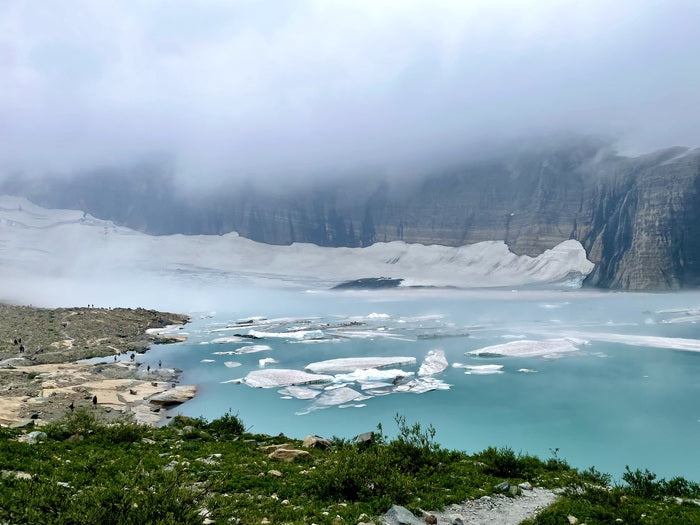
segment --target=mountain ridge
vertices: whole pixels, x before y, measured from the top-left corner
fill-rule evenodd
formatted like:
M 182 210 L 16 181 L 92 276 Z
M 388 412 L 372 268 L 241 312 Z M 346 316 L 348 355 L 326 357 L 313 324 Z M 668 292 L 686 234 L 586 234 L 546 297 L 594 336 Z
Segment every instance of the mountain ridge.
M 670 148 L 636 157 L 623 157 L 601 142 L 581 140 L 530 149 L 427 173 L 408 181 L 375 175 L 352 180 L 310 181 L 287 192 L 274 191 L 273 185 L 242 183 L 212 194 L 182 195 L 173 176 L 155 167 L 87 174 L 73 179 L 5 180 L 0 186 L 2 192 L 24 195 L 43 206 L 82 209 L 91 214 L 150 234 L 222 234 L 234 231 L 247 238 L 269 244 L 313 243 L 320 246 L 355 247 L 397 240 L 428 245 L 458 246 L 502 239 L 514 254 L 536 256 L 568 239 L 579 240 L 596 269 L 587 277 L 587 284 L 604 288 L 638 290 L 671 290 L 700 285 L 700 149 Z

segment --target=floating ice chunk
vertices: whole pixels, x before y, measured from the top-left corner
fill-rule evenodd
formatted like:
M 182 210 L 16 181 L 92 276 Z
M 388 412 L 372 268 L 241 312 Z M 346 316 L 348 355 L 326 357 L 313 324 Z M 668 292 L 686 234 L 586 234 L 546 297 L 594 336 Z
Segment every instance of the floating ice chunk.
M 440 373 L 447 368 L 448 364 L 444 351 L 439 349 L 434 349 L 429 351 L 426 357 L 420 367 L 418 373 L 419 376 L 428 376 Z
M 502 372 L 503 365 L 498 365 L 493 364 L 489 365 L 462 365 L 463 368 L 466 368 L 465 374 L 470 375 L 479 375 L 500 374 L 504 373 Z
M 223 384 L 240 384 L 244 383 L 244 378 L 237 378 L 229 380 L 220 382 Z
M 583 344 L 583 341 L 568 339 L 549 339 L 542 341 L 521 340 L 495 345 L 489 346 L 468 352 L 465 354 L 486 357 L 490 356 L 501 357 L 540 357 L 548 355 L 578 351 L 577 344 Z
M 326 391 L 318 397 L 315 400 L 309 410 L 315 410 L 348 403 L 357 400 L 361 400 L 368 399 L 368 397 L 348 387 L 344 387 L 329 391 Z
M 285 386 L 291 386 L 321 383 L 326 383 L 331 381 L 334 377 L 327 375 L 311 374 L 299 370 L 285 369 L 265 369 L 252 371 L 241 381 L 251 387 L 262 388 L 273 388 Z
M 395 389 L 396 392 L 424 393 L 435 390 L 449 390 L 450 385 L 441 380 L 430 377 L 425 377 L 418 379 L 413 379 L 407 382 L 400 384 Z
M 228 336 L 216 338 L 210 341 L 210 343 L 214 344 L 218 344 L 239 343 L 248 342 L 247 338 L 243 338 L 238 336 Z
M 333 377 L 335 377 L 334 381 L 346 383 L 374 381 L 383 381 L 389 379 L 393 380 L 397 377 L 402 377 L 413 376 L 414 372 L 408 372 L 398 369 L 382 369 L 370 368 L 368 369 L 361 369 L 345 374 L 338 374 Z
M 254 330 L 249 330 L 248 334 L 257 338 L 277 338 L 301 340 L 310 339 L 321 339 L 325 336 L 322 330 L 300 330 L 285 332 L 266 332 Z
M 227 367 L 230 368 L 235 368 L 241 366 L 241 363 L 233 361 L 227 361 L 223 364 Z
M 414 364 L 416 361 L 415 357 L 397 356 L 393 357 L 368 357 L 340 358 L 311 363 L 304 368 L 309 371 L 318 373 L 337 372 L 352 372 L 357 370 L 375 368 L 380 368 L 410 364 Z
M 539 370 L 524 368 L 520 368 L 522 369 L 518 369 L 518 372 L 523 373 L 537 373 L 538 371 Z
M 239 355 L 240 354 L 247 354 L 254 353 L 271 350 L 271 347 L 267 345 L 249 345 L 251 346 L 246 346 L 239 348 L 235 350 L 235 354 Z
M 273 358 L 264 358 L 259 360 L 259 367 L 264 368 L 266 365 L 271 364 L 276 364 L 279 362 Z
M 383 382 L 379 381 L 375 381 L 365 382 L 359 381 L 359 385 L 362 391 L 369 390 L 381 388 L 386 387 L 391 387 L 394 385 L 391 383 Z
M 383 313 L 373 313 L 375 312 L 371 313 L 367 316 L 367 319 L 387 319 L 391 317 L 387 314 Z
M 700 339 L 678 338 L 638 335 L 610 333 L 593 333 L 569 332 L 565 335 L 573 337 L 584 337 L 592 340 L 605 342 L 618 343 L 633 346 L 660 348 L 687 351 L 696 352 L 700 352 Z
M 350 403 L 352 404 L 347 404 L 339 405 L 338 409 L 339 408 L 343 409 L 348 408 L 361 408 L 366 406 L 366 404 L 362 403 L 354 404 Z
M 318 396 L 322 392 L 308 387 L 300 386 L 289 386 L 279 390 L 279 393 L 290 398 L 305 399 L 312 399 Z
M 216 362 L 215 360 L 211 359 L 203 359 L 199 362 L 204 363 L 211 363 Z

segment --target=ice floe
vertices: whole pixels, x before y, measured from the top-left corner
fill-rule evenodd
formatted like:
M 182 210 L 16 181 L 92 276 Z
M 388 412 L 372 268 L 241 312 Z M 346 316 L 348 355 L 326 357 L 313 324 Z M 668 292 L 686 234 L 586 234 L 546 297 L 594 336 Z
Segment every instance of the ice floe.
M 267 351 L 271 350 L 271 347 L 267 345 L 251 345 L 249 346 L 245 346 L 237 349 L 233 352 L 237 355 L 244 354 L 259 353 L 257 352 Z
M 235 368 L 241 366 L 241 363 L 233 361 L 227 361 L 223 364 L 227 367 L 230 368 Z
M 466 352 L 467 355 L 471 355 L 483 357 L 540 357 L 549 356 L 556 354 L 574 352 L 578 350 L 578 345 L 583 344 L 585 341 L 573 339 L 562 338 L 560 339 L 549 339 L 541 341 L 525 340 L 513 341 L 506 343 L 484 347 L 479 349 Z
M 632 346 L 648 347 L 687 351 L 696 352 L 700 352 L 700 339 L 678 338 L 654 336 L 613 333 L 599 332 L 567 332 L 566 336 L 584 338 L 595 341 L 617 343 Z
M 418 374 L 420 376 L 428 376 L 440 373 L 448 367 L 448 363 L 444 351 L 439 349 L 434 349 L 429 351 L 419 369 Z
M 283 388 L 278 391 L 281 395 L 286 396 L 293 398 L 300 399 L 312 399 L 316 397 L 321 394 L 321 391 L 307 387 L 301 386 L 288 386 Z
M 338 374 L 334 376 L 334 381 L 343 383 L 362 382 L 372 382 L 376 381 L 380 382 L 388 379 L 392 380 L 398 377 L 406 377 L 413 376 L 414 372 L 409 372 L 398 369 L 382 369 L 371 368 L 367 369 L 359 369 L 346 374 Z
M 273 358 L 263 358 L 258 361 L 259 367 L 262 368 L 270 364 L 276 364 L 279 362 Z
M 424 377 L 417 379 L 412 379 L 396 386 L 395 391 L 398 392 L 405 392 L 416 393 L 418 394 L 436 390 L 449 390 L 450 385 L 441 380 L 430 377 Z
M 340 372 L 352 372 L 356 370 L 375 368 L 381 368 L 414 364 L 416 361 L 416 357 L 398 356 L 392 357 L 364 357 L 340 358 L 311 363 L 304 368 L 307 370 L 317 373 Z
M 320 330 L 302 330 L 283 332 L 266 332 L 254 330 L 249 330 L 248 334 L 251 336 L 262 339 L 267 338 L 274 338 L 298 340 L 311 339 L 320 339 L 324 338 L 324 333 Z
M 203 359 L 199 362 L 204 363 L 211 363 L 216 362 L 215 360 L 211 359 Z
M 487 365 L 470 365 L 455 363 L 453 365 L 454 368 L 462 368 L 466 369 L 464 374 L 471 375 L 479 375 L 500 374 L 504 373 L 502 369 L 504 365 L 491 364 Z
M 231 336 L 219 337 L 214 339 L 209 342 L 215 344 L 219 344 L 238 343 L 247 342 L 249 341 L 245 338 L 233 335 L 235 336 Z
M 334 376 L 308 373 L 299 370 L 287 369 L 264 369 L 262 370 L 254 370 L 248 373 L 246 377 L 242 379 L 243 383 L 255 388 L 274 388 L 286 386 L 293 386 L 324 383 L 331 382 Z
M 354 401 L 361 401 L 372 398 L 348 387 L 342 387 L 330 391 L 326 391 L 316 398 L 314 400 L 307 410 L 296 413 L 299 415 L 303 415 L 315 410 L 323 409 L 334 406 L 345 405 Z

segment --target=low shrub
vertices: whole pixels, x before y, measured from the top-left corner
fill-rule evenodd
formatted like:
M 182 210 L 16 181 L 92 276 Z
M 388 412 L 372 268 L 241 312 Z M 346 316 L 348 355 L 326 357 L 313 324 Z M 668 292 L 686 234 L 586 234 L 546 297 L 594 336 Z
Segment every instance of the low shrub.
M 246 429 L 242 421 L 238 416 L 238 414 L 233 415 L 229 409 L 222 417 L 215 419 L 208 424 L 207 427 L 210 431 L 220 436 L 238 436 L 244 433 Z

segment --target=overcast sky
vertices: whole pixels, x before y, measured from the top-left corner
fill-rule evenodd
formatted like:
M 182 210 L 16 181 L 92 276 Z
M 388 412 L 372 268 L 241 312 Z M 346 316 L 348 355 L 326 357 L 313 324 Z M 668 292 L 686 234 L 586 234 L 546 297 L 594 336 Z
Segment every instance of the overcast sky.
M 625 150 L 640 152 L 671 145 L 700 146 L 700 3 L 696 0 L 536 0 L 452 0 L 201 1 L 43 1 L 0 0 L 0 174 L 15 171 L 68 173 L 98 166 L 117 165 L 155 156 L 172 159 L 179 175 L 194 180 L 273 174 L 284 175 L 345 169 L 363 165 L 406 166 L 417 160 L 464 151 L 483 141 L 562 131 L 616 136 Z

